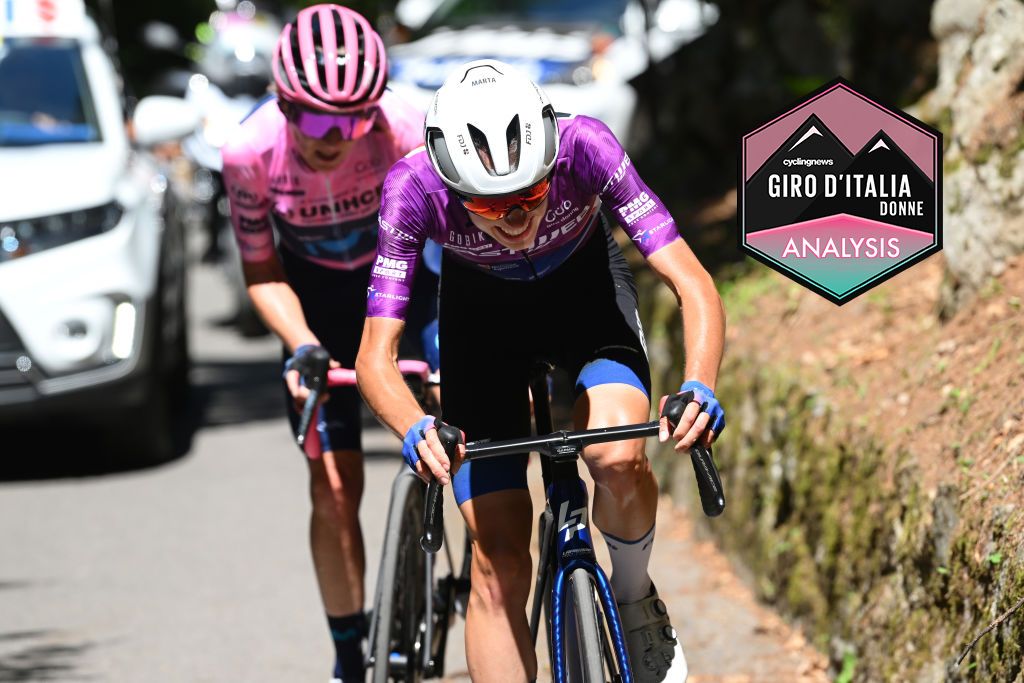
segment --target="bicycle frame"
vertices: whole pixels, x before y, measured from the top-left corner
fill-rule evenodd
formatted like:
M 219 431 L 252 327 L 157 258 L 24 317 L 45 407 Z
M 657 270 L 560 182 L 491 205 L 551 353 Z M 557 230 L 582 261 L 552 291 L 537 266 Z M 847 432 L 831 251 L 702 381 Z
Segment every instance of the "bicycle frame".
M 553 668 L 553 680 L 557 683 L 565 683 L 568 679 L 565 645 L 567 621 L 570 603 L 567 597 L 568 576 L 577 569 L 582 568 L 592 577 L 604 610 L 612 640 L 613 651 L 623 683 L 631 683 L 632 679 L 625 639 L 614 596 L 607 576 L 596 560 L 588 522 L 589 499 L 586 487 L 576 471 L 576 460 L 574 455 L 571 462 L 553 462 L 553 481 L 547 489 L 548 510 L 558 510 L 554 538 L 549 540 L 548 562 L 554 566 L 553 583 L 551 587 L 551 657 Z M 550 574 L 549 569 L 542 565 L 538 570 L 546 576 Z M 541 593 L 534 600 L 544 599 Z M 536 628 L 531 624 L 531 630 L 535 632 Z
M 623 631 L 609 580 L 596 560 L 588 522 L 589 498 L 586 486 L 578 475 L 577 460 L 583 449 L 576 446 L 554 460 L 541 458 L 547 505 L 541 516 L 540 533 L 541 552 L 530 622 L 531 632 L 535 645 L 543 601 L 548 594 L 548 579 L 552 581 L 551 592 L 550 655 L 555 683 L 565 683 L 568 679 L 565 645 L 566 617 L 570 603 L 567 597 L 567 577 L 578 568 L 584 568 L 593 578 L 612 633 L 614 653 L 623 683 L 631 683 L 632 677 Z M 537 434 L 551 433 L 552 429 L 546 373 L 538 371 L 531 382 Z M 553 511 L 559 511 L 556 526 Z

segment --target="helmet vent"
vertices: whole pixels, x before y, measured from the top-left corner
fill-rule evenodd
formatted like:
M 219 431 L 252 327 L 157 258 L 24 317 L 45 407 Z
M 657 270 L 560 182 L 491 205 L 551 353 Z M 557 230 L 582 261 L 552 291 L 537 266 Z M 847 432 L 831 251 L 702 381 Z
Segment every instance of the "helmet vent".
M 467 124 L 471 139 L 481 162 L 487 172 L 492 176 L 497 176 L 493 159 L 486 137 L 483 132 L 471 124 Z
M 513 118 L 506 130 L 506 139 L 508 147 L 508 153 L 510 172 L 515 172 L 518 168 L 520 157 L 521 146 L 520 123 L 519 115 L 517 113 Z
M 543 108 L 542 113 L 542 124 L 544 128 L 544 139 L 545 143 L 544 160 L 545 165 L 551 164 L 557 152 L 558 137 L 559 133 L 555 113 L 550 105 Z
M 427 129 L 426 135 L 427 149 L 434 160 L 437 168 L 448 182 L 456 184 L 460 182 L 461 178 L 455 167 L 450 155 L 444 136 L 441 130 L 436 128 Z
M 338 71 L 339 88 L 347 69 L 354 69 L 357 87 L 363 85 L 363 80 L 373 75 L 367 72 L 364 56 L 367 51 L 367 36 L 361 24 L 355 21 L 356 45 L 357 54 L 348 53 L 344 40 L 344 30 L 340 13 L 330 8 L 329 12 L 334 24 L 334 39 L 338 47 L 336 67 Z M 310 22 L 316 61 L 316 75 L 321 87 L 327 87 L 327 67 L 323 45 L 324 32 L 321 20 L 322 12 L 317 12 L 312 15 Z M 298 30 L 292 30 L 290 40 L 294 63 L 298 66 L 297 76 L 302 87 L 308 90 L 310 85 L 302 58 Z M 346 106 L 358 104 L 358 101 L 346 103 Z

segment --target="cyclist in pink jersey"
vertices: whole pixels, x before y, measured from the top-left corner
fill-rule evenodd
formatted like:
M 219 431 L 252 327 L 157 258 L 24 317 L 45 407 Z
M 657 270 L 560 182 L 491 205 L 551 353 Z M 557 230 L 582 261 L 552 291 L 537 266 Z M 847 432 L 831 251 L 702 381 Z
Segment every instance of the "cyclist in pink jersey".
M 371 272 L 396 274 L 394 265 L 376 255 L 377 223 L 382 183 L 391 164 L 422 143 L 423 116 L 386 89 L 387 67 L 382 40 L 360 14 L 339 5 L 322 4 L 304 9 L 281 33 L 272 63 L 277 95 L 267 98 L 246 118 L 223 152 L 225 182 L 249 293 L 257 312 L 284 344 L 286 402 L 293 430 L 298 428 L 299 408 L 309 394 L 292 368 L 293 360 L 320 346 L 329 350 L 333 366 L 353 367 L 365 314 L 366 288 Z M 334 681 L 363 681 L 364 587 L 365 558 L 358 513 L 363 486 L 359 394 L 353 386 L 329 390 L 330 399 L 319 408 L 315 438 L 307 440 L 312 506 L 310 537 L 316 575 L 336 651 Z M 410 330 L 418 332 L 432 321 L 437 277 L 424 269 L 414 283 L 421 296 Z
M 663 422 L 661 440 L 676 439 L 676 451 L 685 451 L 699 439 L 708 445 L 725 426 L 724 413 L 713 392 L 723 349 L 724 313 L 713 281 L 688 248 L 667 208 L 643 181 L 609 128 L 593 118 L 557 116 L 543 91 L 507 64 L 483 59 L 458 68 L 436 94 L 426 119 L 425 146 L 399 161 L 388 174 L 382 197 L 378 253 L 410 275 L 420 271 L 421 251 L 428 237 L 444 247 L 439 318 L 444 421 L 461 429 L 469 440 L 520 438 L 531 430 L 527 385 L 531 365 L 540 358 L 567 370 L 575 383 L 574 421 L 576 430 L 646 422 L 651 408 L 650 374 L 632 274 L 610 232 L 608 217 L 619 223 L 646 260 L 674 292 L 685 315 L 685 379 L 680 390 L 695 393 L 673 435 Z M 403 455 L 421 477 L 450 484 L 474 539 L 471 596 L 467 617 L 466 648 L 471 677 L 478 683 L 535 681 L 538 672 L 524 608 L 532 579 L 529 543 L 533 524 L 525 474 L 526 454 L 463 463 L 449 461 L 432 426 L 394 369 L 395 351 L 409 308 L 418 298 L 405 279 L 382 273 L 371 276 L 367 314 L 357 365 L 363 397 L 384 423 L 405 439 Z M 688 676 L 685 656 L 648 573 L 657 501 L 657 486 L 641 440 L 589 446 L 582 455 L 594 479 L 593 520 L 607 540 L 613 567 L 611 579 L 625 630 L 635 681 L 680 683 Z M 494 652 L 519 654 L 494 658 Z

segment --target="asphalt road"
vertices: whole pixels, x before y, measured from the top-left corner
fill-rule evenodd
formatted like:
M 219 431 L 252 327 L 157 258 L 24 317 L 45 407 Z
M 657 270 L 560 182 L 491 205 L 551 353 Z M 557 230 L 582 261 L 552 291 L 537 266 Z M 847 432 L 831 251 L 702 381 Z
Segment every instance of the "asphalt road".
M 101 443 L 89 429 L 49 424 L 6 431 L 0 464 L 0 681 L 220 682 L 327 681 L 332 655 L 307 546 L 308 508 L 305 467 L 286 427 L 278 378 L 279 345 L 270 338 L 242 339 L 225 322 L 230 306 L 224 278 L 215 268 L 195 265 L 191 274 L 192 409 L 182 430 L 181 457 L 157 468 L 111 472 L 94 463 Z M 689 521 L 663 500 L 652 571 L 681 634 L 691 667 L 691 683 L 822 680 L 822 660 L 776 617 L 756 603 L 712 545 L 695 537 Z M 366 438 L 367 493 L 361 512 L 367 546 L 369 587 L 375 581 L 388 487 L 401 462 L 396 439 L 370 422 Z M 448 668 L 454 680 L 466 680 L 460 623 L 450 641 Z

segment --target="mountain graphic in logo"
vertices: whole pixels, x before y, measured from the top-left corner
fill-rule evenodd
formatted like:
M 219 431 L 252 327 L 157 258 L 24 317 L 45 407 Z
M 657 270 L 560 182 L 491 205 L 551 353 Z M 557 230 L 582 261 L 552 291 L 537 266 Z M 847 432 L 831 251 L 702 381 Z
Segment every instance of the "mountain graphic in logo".
M 879 130 L 861 149 L 845 168 L 830 172 L 837 174 L 835 197 L 820 196 L 792 222 L 799 222 L 844 213 L 901 227 L 932 233 L 935 225 L 934 207 L 927 199 L 934 195 L 934 184 L 883 130 Z
M 750 179 L 745 199 L 746 229 L 750 233 L 787 223 L 811 210 L 824 185 L 824 175 L 842 173 L 853 158 L 852 154 L 818 117 L 812 114 L 778 149 Z

